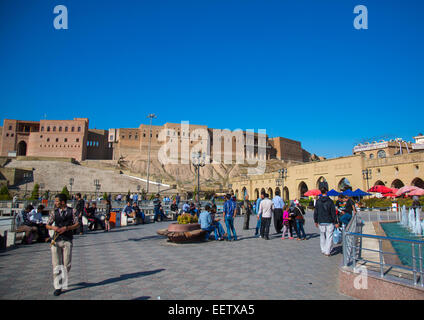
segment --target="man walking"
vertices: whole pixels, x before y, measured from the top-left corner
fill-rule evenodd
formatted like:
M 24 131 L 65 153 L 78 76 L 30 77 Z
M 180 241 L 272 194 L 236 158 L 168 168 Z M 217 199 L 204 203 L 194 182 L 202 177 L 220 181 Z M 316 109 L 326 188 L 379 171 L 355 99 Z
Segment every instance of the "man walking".
M 261 226 L 261 237 L 266 240 L 270 240 L 269 237 L 269 229 L 271 222 L 272 216 L 274 209 L 274 205 L 272 201 L 268 198 L 268 194 L 267 194 L 263 192 L 261 195 L 262 200 L 260 203 L 259 210 L 259 214 L 262 215 Z
M 257 222 L 255 230 L 255 235 L 256 237 L 260 236 L 259 232 L 261 227 L 261 218 L 262 218 L 260 214 L 259 213 L 259 209 L 260 203 L 262 199 L 260 196 L 259 198 L 257 198 L 255 205 L 255 213 L 257 216 Z
M 335 206 L 333 202 L 327 195 L 328 190 L 326 186 L 320 185 L 320 190 L 322 195 L 316 202 L 314 213 L 314 220 L 316 227 L 319 227 L 320 233 L 320 239 L 321 253 L 329 257 L 331 254 L 333 240 L 334 224 L 338 229 L 339 225 L 337 223 Z
M 226 202 L 224 203 L 223 212 L 224 217 L 227 230 L 227 241 L 231 241 L 232 237 L 231 236 L 231 232 L 233 233 L 234 241 L 237 241 L 237 237 L 234 226 L 234 220 L 236 213 L 236 204 L 235 202 L 231 200 L 231 195 L 227 193 L 226 198 Z
M 66 289 L 68 277 L 71 267 L 73 241 L 73 230 L 78 228 L 78 218 L 76 214 L 76 210 L 67 206 L 67 196 L 64 194 L 58 194 L 55 198 L 55 210 L 50 213 L 46 228 L 55 232 L 51 247 L 53 271 L 54 283 L 54 289 L 55 287 L 54 295 L 57 296 L 62 293 L 62 288 Z M 59 283 L 61 279 L 63 283 Z
M 75 235 L 78 231 L 79 228 L 79 233 L 81 236 L 83 233 L 83 215 L 85 204 L 83 199 L 82 198 L 80 193 L 77 193 L 76 196 L 77 202 L 75 207 L 77 216 L 78 218 L 79 227 L 78 229 L 75 229 L 74 233 Z
M 248 198 L 247 194 L 243 203 L 244 217 L 244 223 L 243 230 L 249 230 L 249 224 L 250 216 L 252 212 L 252 205 L 248 199 Z
M 283 225 L 283 211 L 284 203 L 281 197 L 280 196 L 280 191 L 278 190 L 276 191 L 275 192 L 275 196 L 272 201 L 274 205 L 274 224 L 275 230 L 277 234 L 281 233 L 281 232 Z

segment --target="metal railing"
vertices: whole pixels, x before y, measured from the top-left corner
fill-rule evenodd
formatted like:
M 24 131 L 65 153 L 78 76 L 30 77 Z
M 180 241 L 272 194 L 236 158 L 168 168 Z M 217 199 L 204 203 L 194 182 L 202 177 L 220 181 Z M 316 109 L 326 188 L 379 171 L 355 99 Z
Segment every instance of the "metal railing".
M 358 263 L 365 263 L 378 266 L 379 271 L 378 272 L 381 278 L 387 278 L 391 270 L 398 269 L 413 273 L 413 286 L 417 286 L 419 281 L 420 286 L 424 288 L 424 277 L 422 247 L 424 245 L 424 241 L 382 236 L 365 234 L 361 232 L 362 221 L 360 221 L 360 216 L 356 214 L 352 218 L 349 224 L 343 231 L 343 266 L 355 269 Z M 398 256 L 398 254 L 393 252 L 383 251 L 383 241 L 406 243 L 411 245 L 411 254 L 412 260 L 411 267 L 404 265 L 392 264 L 384 261 L 384 256 Z M 378 240 L 378 250 L 369 248 L 363 248 L 363 238 Z M 363 257 L 363 251 L 378 253 L 378 261 L 369 260 Z M 391 277 L 389 280 L 394 281 L 396 277 Z M 418 257 L 416 254 L 416 248 L 418 248 Z M 403 283 L 405 281 L 404 277 L 402 281 Z

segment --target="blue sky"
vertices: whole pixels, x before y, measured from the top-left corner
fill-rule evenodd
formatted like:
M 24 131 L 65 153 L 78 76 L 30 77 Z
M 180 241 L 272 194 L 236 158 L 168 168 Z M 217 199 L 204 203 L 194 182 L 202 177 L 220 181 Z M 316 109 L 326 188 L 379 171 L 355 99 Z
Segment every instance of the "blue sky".
M 122 0 L 118 1 L 82 0 L 1 0 L 0 6 L 0 118 L 33 120 L 89 117 L 91 128 L 137 127 L 142 123 L 147 123 L 146 114 L 155 113 L 158 117 L 154 123 L 189 121 L 194 124 L 204 124 L 213 128 L 266 129 L 270 136 L 281 136 L 300 141 L 307 151 L 328 157 L 351 155 L 353 145 L 362 140 L 385 136 L 390 138 L 401 137 L 408 140 L 424 130 L 424 47 L 424 1 L 415 0 L 357 1 L 343 0 L 177 0 Z M 53 7 L 61 4 L 68 8 L 69 30 L 55 30 Z M 353 8 L 360 3 L 368 8 L 368 30 L 355 30 Z

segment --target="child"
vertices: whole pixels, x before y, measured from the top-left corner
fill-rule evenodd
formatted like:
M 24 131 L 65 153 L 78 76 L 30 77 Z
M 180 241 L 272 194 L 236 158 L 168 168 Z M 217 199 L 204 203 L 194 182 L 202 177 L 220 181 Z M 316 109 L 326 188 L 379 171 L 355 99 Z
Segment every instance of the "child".
M 285 205 L 283 209 L 283 226 L 282 235 L 281 239 L 285 239 L 285 235 L 288 230 L 289 235 L 289 239 L 293 239 L 292 233 L 290 227 L 289 229 L 290 218 L 289 213 L 289 209 L 288 205 Z

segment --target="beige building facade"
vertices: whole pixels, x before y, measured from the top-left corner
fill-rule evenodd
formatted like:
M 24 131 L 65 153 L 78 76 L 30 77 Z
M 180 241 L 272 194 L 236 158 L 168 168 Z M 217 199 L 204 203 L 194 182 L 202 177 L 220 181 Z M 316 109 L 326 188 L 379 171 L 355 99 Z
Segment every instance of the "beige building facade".
M 319 183 L 324 179 L 328 182 L 329 188 L 338 191 L 348 188 L 366 190 L 375 185 L 384 185 L 388 187 L 399 188 L 405 185 L 411 185 L 424 188 L 424 152 L 415 152 L 383 158 L 370 159 L 362 154 L 296 165 L 287 166 L 287 176 L 281 183 L 278 172 L 263 174 L 265 175 L 251 176 L 247 179 L 241 178 L 235 178 L 230 181 L 230 192 L 234 193 L 240 200 L 244 195 L 248 195 L 251 200 L 257 199 L 262 191 L 267 192 L 272 198 L 278 189 L 287 201 L 301 198 L 307 190 L 318 189 Z M 368 180 L 364 179 L 363 170 L 370 169 L 372 174 Z

